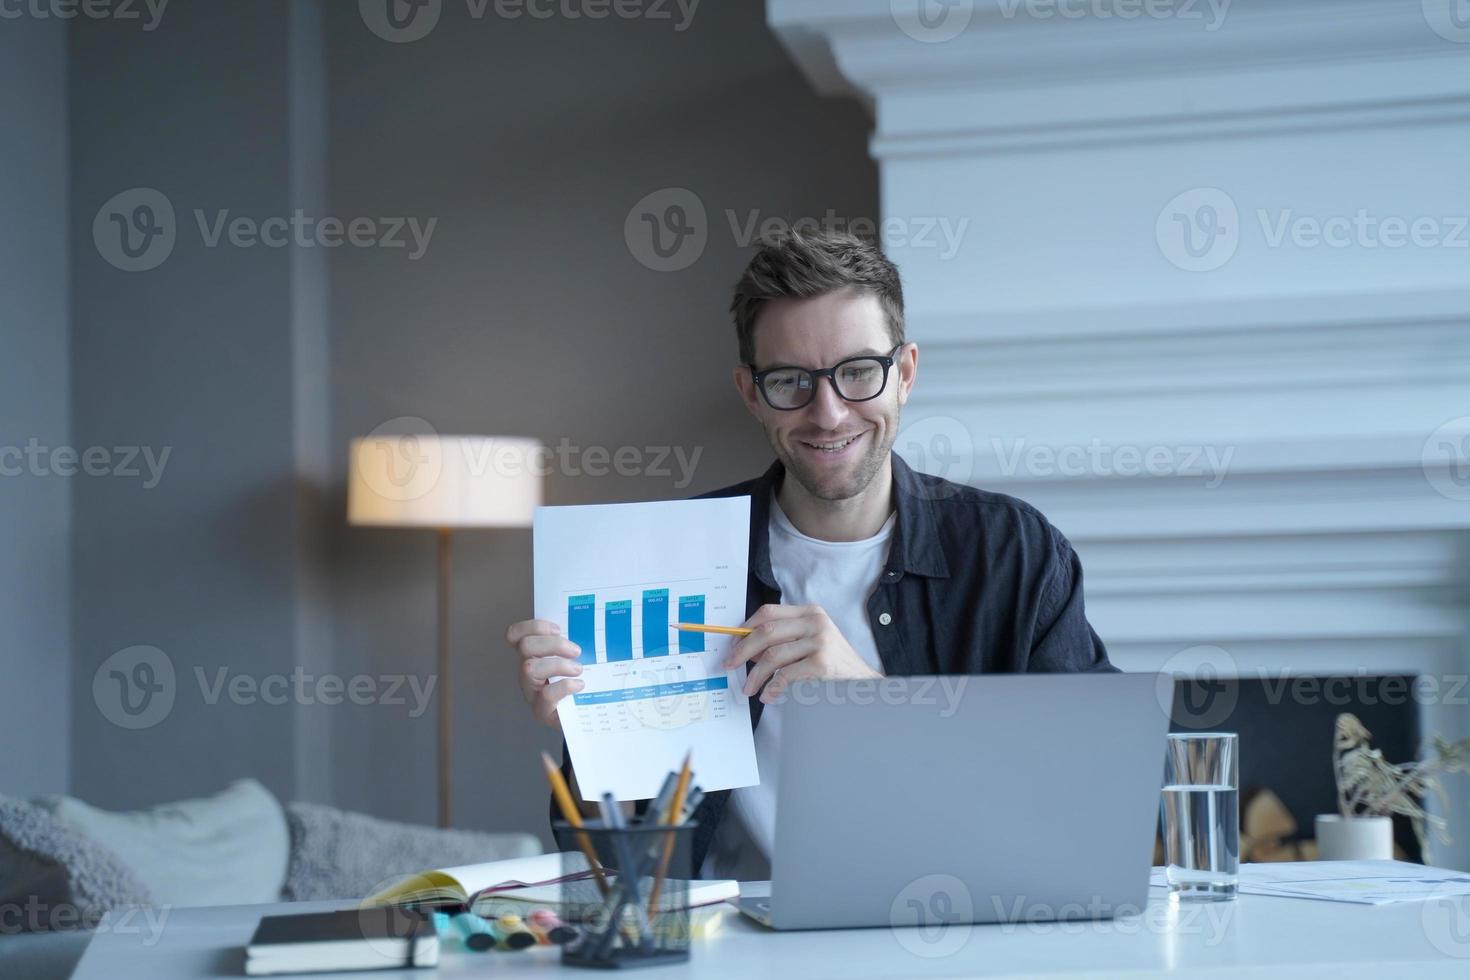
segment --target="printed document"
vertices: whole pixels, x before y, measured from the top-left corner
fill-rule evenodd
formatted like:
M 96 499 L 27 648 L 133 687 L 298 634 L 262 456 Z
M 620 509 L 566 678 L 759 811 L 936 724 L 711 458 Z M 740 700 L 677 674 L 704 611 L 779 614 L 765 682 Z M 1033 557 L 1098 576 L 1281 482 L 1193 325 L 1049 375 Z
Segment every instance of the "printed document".
M 580 650 L 585 689 L 559 702 L 558 713 L 583 798 L 593 802 L 609 791 L 620 801 L 655 797 L 667 773 L 679 768 L 690 750 L 695 781 L 707 792 L 757 784 L 758 780 L 743 665 L 729 672 L 720 666 L 733 636 L 672 629 L 674 623 L 738 626 L 745 620 L 750 497 L 538 508 L 534 520 L 535 616 L 558 623 Z

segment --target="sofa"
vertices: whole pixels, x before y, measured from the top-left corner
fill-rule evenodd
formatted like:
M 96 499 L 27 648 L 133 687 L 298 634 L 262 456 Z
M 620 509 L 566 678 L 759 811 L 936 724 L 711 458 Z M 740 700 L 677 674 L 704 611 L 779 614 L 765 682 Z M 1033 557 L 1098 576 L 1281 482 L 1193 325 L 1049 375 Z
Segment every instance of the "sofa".
M 23 800 L 0 795 L 0 976 L 64 980 L 69 977 L 103 915 L 112 909 L 134 908 L 131 918 L 143 929 L 172 907 L 360 898 L 397 876 L 432 868 L 529 856 L 542 852 L 536 836 L 518 833 L 497 834 L 409 825 L 311 803 L 281 803 L 256 780 L 239 780 L 213 796 L 126 813 L 102 810 L 70 797 L 54 796 Z

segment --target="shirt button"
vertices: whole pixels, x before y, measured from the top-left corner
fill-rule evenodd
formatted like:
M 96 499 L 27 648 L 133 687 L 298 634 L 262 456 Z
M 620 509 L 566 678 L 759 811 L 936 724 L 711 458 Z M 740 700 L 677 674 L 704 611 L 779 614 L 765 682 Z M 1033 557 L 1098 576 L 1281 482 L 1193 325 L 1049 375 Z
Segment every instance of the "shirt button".
M 889 613 L 885 612 L 878 617 L 880 625 L 886 626 L 892 623 L 892 617 Z

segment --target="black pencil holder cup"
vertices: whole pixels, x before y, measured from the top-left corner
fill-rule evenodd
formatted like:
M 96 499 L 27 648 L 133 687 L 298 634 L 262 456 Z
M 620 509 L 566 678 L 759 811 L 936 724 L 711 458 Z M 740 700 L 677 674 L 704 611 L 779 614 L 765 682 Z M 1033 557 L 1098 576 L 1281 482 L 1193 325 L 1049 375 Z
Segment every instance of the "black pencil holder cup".
M 695 825 L 692 821 L 676 827 L 647 825 L 613 829 L 589 820 L 580 830 L 558 820 L 553 826 L 559 849 L 564 854 L 561 911 L 563 920 L 579 929 L 579 938 L 561 947 L 563 964 L 602 969 L 621 969 L 687 961 L 690 945 L 690 914 L 688 906 L 688 881 L 693 877 L 692 856 Z M 587 874 L 589 853 L 604 874 Z

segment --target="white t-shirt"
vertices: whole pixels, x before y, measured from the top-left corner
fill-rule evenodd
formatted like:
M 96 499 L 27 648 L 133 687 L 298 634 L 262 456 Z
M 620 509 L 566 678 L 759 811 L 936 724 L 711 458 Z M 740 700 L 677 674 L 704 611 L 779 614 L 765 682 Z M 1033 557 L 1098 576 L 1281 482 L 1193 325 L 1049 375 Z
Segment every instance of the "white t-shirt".
M 785 605 L 819 605 L 826 611 L 844 638 L 867 664 L 881 673 L 882 667 L 866 607 L 884 568 L 897 515 L 891 515 L 879 532 L 870 538 L 849 542 L 832 542 L 809 537 L 795 528 L 772 496 L 770 511 L 769 540 L 771 567 Z M 740 837 L 755 845 L 767 867 L 774 843 L 779 756 L 783 712 L 801 709 L 796 705 L 771 704 L 765 705 L 753 738 L 760 779 L 759 785 L 734 790 L 731 799 L 732 814 L 739 822 Z M 730 855 L 735 835 L 723 835 L 726 853 L 717 857 L 715 872 L 721 876 L 740 877 L 740 872 L 760 866 L 748 860 L 756 855 Z

